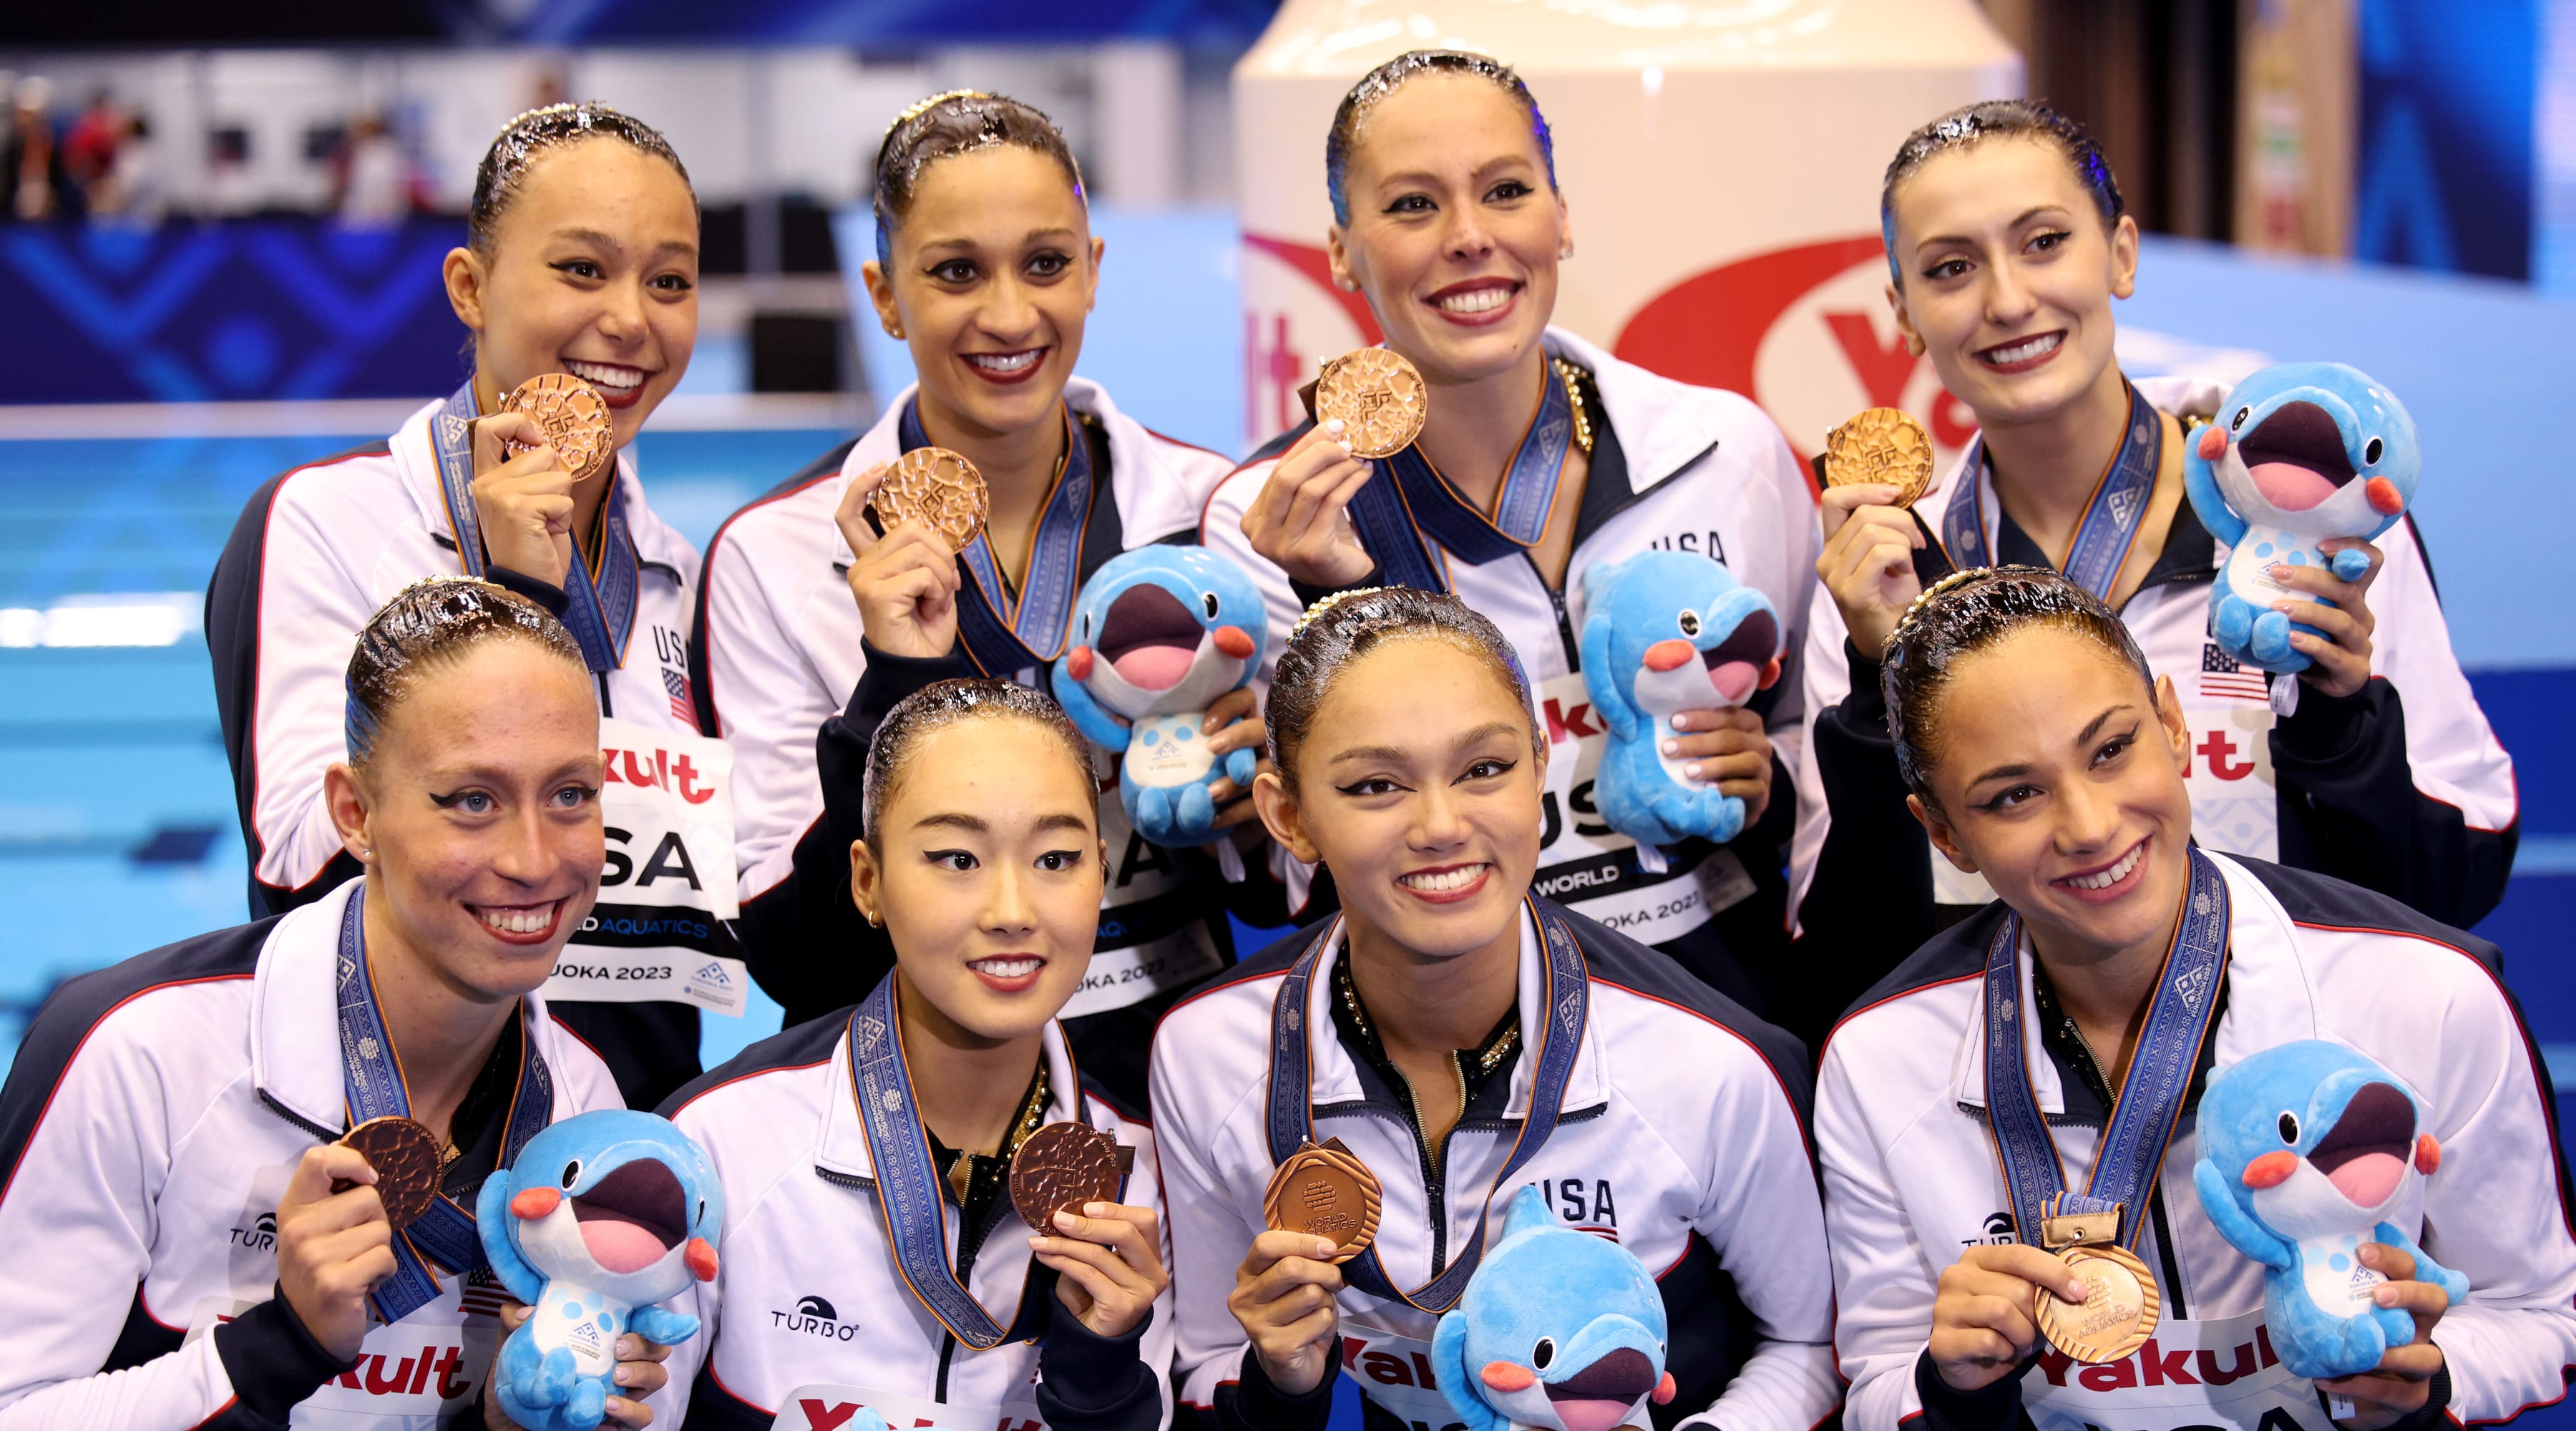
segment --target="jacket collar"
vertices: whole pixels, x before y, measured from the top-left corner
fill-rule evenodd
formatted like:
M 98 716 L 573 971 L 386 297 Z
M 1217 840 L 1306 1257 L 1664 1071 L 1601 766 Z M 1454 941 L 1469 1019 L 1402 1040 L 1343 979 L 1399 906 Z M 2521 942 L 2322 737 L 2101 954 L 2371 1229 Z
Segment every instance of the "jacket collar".
M 1622 360 L 1566 330 L 1551 326 L 1544 331 L 1543 346 L 1550 356 L 1566 358 L 1588 370 L 1628 462 L 1630 488 L 1641 495 L 1695 463 L 1719 443 L 1722 437 L 1709 406 L 1710 390 L 1683 384 Z
M 1198 515 L 1196 507 L 1158 524 L 1156 513 L 1148 509 L 1153 491 L 1188 489 L 1177 475 L 1167 483 L 1117 479 L 1119 473 L 1143 474 L 1159 461 L 1142 426 L 1120 413 L 1100 383 L 1077 376 L 1068 378 L 1063 395 L 1075 412 L 1097 419 L 1108 439 L 1112 471 L 1095 476 L 1107 484 L 1128 540 L 1149 539 L 1177 526 L 1194 526 Z M 862 473 L 901 456 L 900 417 L 920 389 L 917 382 L 904 387 L 886 406 L 876 421 L 851 447 L 840 470 L 843 484 Z M 846 567 L 855 556 L 835 526 L 833 561 Z
M 873 1159 L 856 1105 L 846 1020 L 834 1047 L 812 1161 L 819 1171 L 873 1182 Z M 1042 1055 L 1046 1060 L 1049 1078 L 1048 1122 L 1076 1120 L 1083 1093 L 1059 1022 L 1050 1020 L 1041 1031 Z
M 388 441 L 400 486 L 411 503 L 413 517 L 433 539 L 452 546 L 457 539 L 448 514 L 429 427 L 445 405 L 443 397 L 414 412 Z M 616 479 L 624 488 L 627 527 L 640 562 L 685 572 L 691 565 L 685 541 L 650 512 L 641 486 L 633 443 L 617 451 Z
M 2215 1065 L 2222 1068 L 2265 1048 L 2297 1040 L 2324 1037 L 2308 973 L 2298 956 L 2295 924 L 2261 882 L 2224 854 L 2204 850 L 2225 879 L 2231 902 L 2230 950 L 2227 964 L 2228 998 L 2213 1036 Z M 1981 1110 L 1987 1106 L 1984 1054 L 1986 1017 L 1981 983 L 1973 1012 L 1964 1023 L 1952 1070 L 1954 1102 Z M 2065 1112 L 2065 1094 L 2056 1066 L 2042 1045 L 2038 1019 L 2023 1018 L 2024 1056 L 2035 1098 L 2044 1116 Z M 2024 1009 L 2032 1008 L 2033 952 L 2025 932 L 2016 960 Z
M 339 936 L 344 912 L 362 882 L 353 879 L 281 919 L 270 931 L 255 968 L 251 1024 L 254 1087 L 279 1107 L 319 1129 L 335 1131 L 345 1128 L 348 1115 L 338 1019 Z M 534 1050 L 552 1059 L 556 1056 L 541 995 L 525 995 L 527 1025 Z
M 1309 1030 L 1310 1068 L 1310 1106 L 1318 1109 L 1363 1102 L 1368 1095 L 1350 1051 L 1337 1035 L 1331 1008 L 1334 966 L 1345 954 L 1345 923 L 1338 917 L 1310 984 L 1303 1026 Z M 1516 998 L 1523 1039 L 1520 1055 L 1514 1059 L 1505 1118 L 1526 1119 L 1540 1056 L 1527 1031 L 1546 1027 L 1549 1012 L 1542 1004 L 1547 975 L 1545 953 L 1526 905 L 1519 915 L 1520 948 Z M 1597 1006 L 1588 1020 L 1563 1099 L 1565 1112 L 1595 1107 L 1607 1100 L 1607 1079 Z

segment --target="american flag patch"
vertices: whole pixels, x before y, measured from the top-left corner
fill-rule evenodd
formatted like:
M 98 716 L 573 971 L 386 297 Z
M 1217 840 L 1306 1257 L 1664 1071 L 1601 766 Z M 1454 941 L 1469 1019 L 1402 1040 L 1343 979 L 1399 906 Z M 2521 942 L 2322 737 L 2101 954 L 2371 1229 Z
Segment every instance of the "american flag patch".
M 478 1270 L 468 1274 L 461 1290 L 461 1310 L 464 1315 L 497 1317 L 505 1304 L 512 1299 L 489 1270 Z
M 691 683 L 683 673 L 665 664 L 662 671 L 672 713 L 691 730 L 698 729 Z
M 2268 683 L 2265 674 L 2259 671 L 2246 671 L 2234 660 L 2223 653 L 2214 643 L 2205 643 L 2199 689 L 2202 698 L 2232 698 L 2268 702 Z

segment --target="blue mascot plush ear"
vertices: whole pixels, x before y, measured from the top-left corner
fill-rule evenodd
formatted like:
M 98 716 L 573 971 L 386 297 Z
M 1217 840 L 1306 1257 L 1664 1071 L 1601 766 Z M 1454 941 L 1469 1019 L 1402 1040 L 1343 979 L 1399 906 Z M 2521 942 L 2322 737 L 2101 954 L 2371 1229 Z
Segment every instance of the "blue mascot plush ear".
M 500 1169 L 488 1176 L 477 1194 L 476 1220 L 479 1239 L 493 1272 L 513 1298 L 525 1304 L 534 1305 L 542 1296 L 547 1279 L 522 1257 L 514 1239 L 518 1219 L 508 1212 L 511 1178 L 508 1169 Z
M 1501 1237 L 1508 1238 L 1518 1233 L 1557 1226 L 1557 1218 L 1534 1184 L 1525 1184 L 1516 1191 L 1508 1206 Z

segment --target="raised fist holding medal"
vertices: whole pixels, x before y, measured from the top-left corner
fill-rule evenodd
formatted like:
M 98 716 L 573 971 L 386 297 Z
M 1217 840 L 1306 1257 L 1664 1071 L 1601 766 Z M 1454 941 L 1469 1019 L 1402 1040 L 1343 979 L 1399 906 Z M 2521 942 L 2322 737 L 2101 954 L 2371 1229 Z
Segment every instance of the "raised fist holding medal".
M 981 530 L 990 504 L 982 476 L 966 458 L 929 446 L 859 474 L 850 482 L 835 513 L 835 522 L 854 555 L 847 576 L 868 644 L 886 654 L 921 659 L 944 657 L 956 648 L 957 601 L 963 579 L 957 556 Z
M 596 512 L 606 485 L 600 479 L 615 468 L 613 428 L 605 403 L 587 383 L 564 374 L 542 374 L 501 396 L 493 413 L 473 420 L 471 442 L 475 475 L 471 490 L 489 564 L 562 586 L 567 582 L 574 552 L 572 534 L 582 506 Z

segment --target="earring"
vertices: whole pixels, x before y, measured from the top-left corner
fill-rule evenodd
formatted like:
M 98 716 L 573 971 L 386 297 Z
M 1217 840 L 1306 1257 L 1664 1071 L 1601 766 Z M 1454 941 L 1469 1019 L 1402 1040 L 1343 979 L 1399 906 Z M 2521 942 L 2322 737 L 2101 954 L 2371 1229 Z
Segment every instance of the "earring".
M 873 929 L 882 927 L 881 922 L 881 917 L 877 911 L 870 909 L 862 911 L 867 924 Z
M 1908 336 L 1905 341 L 1905 348 L 1909 355 L 1915 357 L 1922 357 L 1927 352 L 1927 344 L 1918 336 Z
M 887 327 L 888 335 L 897 340 L 905 339 L 905 332 L 900 324 L 892 324 Z
M 371 848 L 367 847 L 360 847 L 357 853 L 359 858 L 363 860 L 371 858 L 372 854 Z

